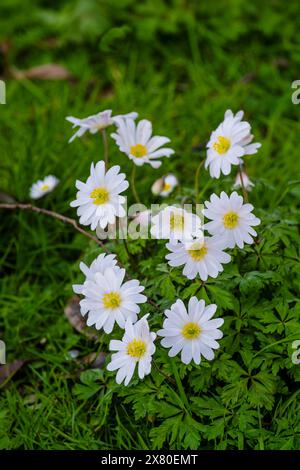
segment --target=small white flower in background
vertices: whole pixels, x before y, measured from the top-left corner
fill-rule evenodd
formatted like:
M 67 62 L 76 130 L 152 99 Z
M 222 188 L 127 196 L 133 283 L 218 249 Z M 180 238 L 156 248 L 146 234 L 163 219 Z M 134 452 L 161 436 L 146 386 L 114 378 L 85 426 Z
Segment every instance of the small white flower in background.
M 147 227 L 150 225 L 151 215 L 151 210 L 146 210 L 138 213 L 137 214 L 134 218 L 134 222 L 142 227 Z
M 223 191 L 219 197 L 214 194 L 211 195 L 210 201 L 206 201 L 205 204 L 204 215 L 212 221 L 204 224 L 204 229 L 207 229 L 210 234 L 223 237 L 227 247 L 232 248 L 236 245 L 240 248 L 244 248 L 244 243 L 253 244 L 253 239 L 257 234 L 255 230 L 252 227 L 260 224 L 260 219 L 256 217 L 251 211 L 255 208 L 250 204 L 243 204 L 243 198 L 234 192 L 229 196 Z
M 173 206 L 168 206 L 152 218 L 150 231 L 152 236 L 157 239 L 167 239 L 173 241 L 177 240 L 186 241 L 191 241 L 194 237 L 199 238 L 203 236 L 201 219 L 196 215 L 189 212 L 184 209 Z
M 244 186 L 247 191 L 251 191 L 253 186 L 255 186 L 253 182 L 249 179 L 248 175 L 243 171 L 242 172 L 242 178 L 239 171 L 238 173 L 237 173 L 234 185 L 233 186 L 234 189 L 241 188 L 244 184 Z M 243 179 L 243 183 L 242 185 L 242 181 Z
M 230 262 L 231 258 L 230 255 L 224 252 L 224 240 L 217 236 L 212 237 L 204 237 L 204 239 L 194 241 L 187 243 L 177 242 L 179 243 L 167 243 L 166 246 L 170 253 L 166 255 L 169 266 L 176 267 L 184 265 L 183 274 L 185 276 L 189 279 L 194 279 L 198 274 L 201 280 L 206 281 L 209 276 L 216 278 L 223 269 L 222 263 L 224 264 Z
M 196 297 L 192 297 L 189 301 L 187 310 L 183 302 L 179 299 L 172 305 L 170 310 L 165 311 L 166 318 L 163 324 L 163 328 L 156 333 L 163 338 L 161 343 L 164 348 L 171 348 L 168 354 L 171 357 L 175 357 L 181 350 L 181 361 L 188 365 L 193 359 L 196 364 L 201 364 L 201 355 L 206 359 L 211 361 L 214 357 L 214 349 L 218 349 L 219 345 L 216 340 L 222 338 L 223 334 L 218 328 L 222 326 L 225 321 L 221 318 L 211 319 L 215 313 L 217 308 L 216 304 L 212 304 L 205 306 L 204 300 L 198 301 Z
M 73 141 L 77 137 L 82 137 L 88 130 L 92 135 L 106 128 L 111 125 L 116 124 L 116 126 L 121 118 L 130 118 L 135 119 L 138 115 L 135 111 L 124 115 L 111 116 L 113 110 L 106 110 L 94 115 L 89 116 L 86 118 L 81 119 L 69 116 L 65 119 L 73 124 L 73 128 L 80 127 L 75 133 L 69 140 L 69 143 Z
M 149 163 L 153 168 L 157 168 L 162 164 L 158 159 L 162 157 L 169 157 L 174 153 L 173 149 L 161 147 L 171 141 L 167 137 L 157 136 L 152 137 L 152 125 L 150 121 L 146 120 L 142 120 L 137 124 L 131 119 L 119 119 L 117 123 L 118 125 L 116 133 L 111 134 L 111 136 L 116 142 L 120 150 L 128 155 L 129 159 L 133 160 L 136 165 L 141 166 L 145 163 Z
M 250 124 L 246 121 L 242 121 L 243 115 L 243 111 L 239 111 L 235 116 L 231 110 L 227 110 L 224 116 L 224 120 L 211 135 L 207 147 L 207 157 L 205 163 L 205 168 L 209 168 L 210 175 L 215 178 L 219 178 L 221 173 L 228 175 L 231 170 L 231 165 L 238 165 L 242 162 L 242 158 L 244 155 L 253 154 L 261 147 L 261 143 L 252 143 L 253 137 Z
M 118 351 L 112 355 L 111 362 L 107 365 L 107 369 L 110 371 L 118 370 L 116 377 L 116 382 L 120 385 L 123 381 L 126 387 L 131 380 L 137 365 L 139 378 L 142 379 L 151 372 L 151 368 L 152 356 L 155 351 L 154 341 L 156 337 L 156 334 L 150 331 L 147 319 L 148 315 L 146 315 L 134 324 L 129 320 L 126 321 L 125 328 L 125 332 L 122 341 L 118 340 L 114 340 L 110 341 L 109 348 L 112 351 Z
M 50 176 L 46 176 L 43 180 L 39 180 L 35 183 L 32 186 L 30 190 L 30 197 L 33 199 L 38 199 L 51 192 L 52 192 L 59 182 L 59 180 L 54 176 L 52 175 L 48 175 Z
M 164 181 L 163 178 L 159 178 L 152 184 L 151 188 L 152 194 L 156 196 L 160 194 L 162 190 L 164 185 Z
M 68 356 L 72 359 L 77 359 L 77 356 L 78 358 L 80 352 L 78 350 L 74 349 L 68 351 Z
M 116 255 L 114 254 L 109 254 L 101 253 L 91 264 L 89 268 L 85 263 L 81 262 L 80 265 L 80 269 L 86 277 L 85 281 L 93 281 L 96 273 L 104 273 L 106 269 L 111 268 L 115 268 L 117 264 Z M 73 291 L 77 294 L 82 294 L 84 284 L 81 285 L 76 283 L 73 287 Z
M 128 180 L 125 180 L 125 174 L 119 172 L 121 167 L 117 166 L 112 167 L 105 173 L 105 165 L 104 161 L 100 161 L 95 166 L 92 162 L 91 166 L 90 175 L 85 183 L 77 180 L 76 185 L 78 191 L 75 200 L 70 203 L 71 207 L 77 207 L 77 215 L 80 217 L 79 222 L 83 225 L 90 225 L 92 230 L 95 230 L 98 225 L 103 229 L 109 224 L 114 224 L 117 217 L 124 217 L 126 213 L 123 206 L 125 202 L 125 197 L 119 195 L 129 187 Z
M 97 330 L 103 328 L 106 333 L 111 333 L 114 326 L 115 322 L 123 329 L 125 325 L 125 322 L 129 317 L 134 323 L 137 319 L 137 314 L 140 310 L 138 304 L 146 302 L 147 298 L 140 293 L 145 289 L 140 284 L 138 280 L 131 280 L 124 283 L 125 270 L 118 267 L 106 269 L 103 273 L 97 272 L 92 280 L 87 280 L 84 284 L 81 293 L 86 297 L 80 301 L 81 312 L 84 317 L 89 311 L 87 322 L 88 327 L 94 325 Z
M 174 189 L 178 184 L 178 181 L 175 175 L 171 174 L 166 175 L 166 176 L 159 179 L 155 181 L 151 188 L 153 194 L 155 195 L 159 195 L 163 197 L 165 197 L 169 195 Z

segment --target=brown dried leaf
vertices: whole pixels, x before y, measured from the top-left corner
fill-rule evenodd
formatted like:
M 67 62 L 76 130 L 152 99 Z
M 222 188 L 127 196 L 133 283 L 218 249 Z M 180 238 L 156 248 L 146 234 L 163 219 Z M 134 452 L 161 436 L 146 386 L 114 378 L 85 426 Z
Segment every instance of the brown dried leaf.
M 279 57 L 275 59 L 274 59 L 272 63 L 276 66 L 278 67 L 287 68 L 289 67 L 289 62 L 287 58 L 283 57 Z
M 41 80 L 65 80 L 72 79 L 73 77 L 69 70 L 62 66 L 58 64 L 43 64 L 45 65 L 38 66 L 25 70 L 12 69 L 11 73 L 14 78 L 18 80 L 26 79 Z
M 17 359 L 12 362 L 5 365 L 0 366 L 0 387 L 5 385 L 6 383 L 10 381 L 13 376 L 29 361 L 25 360 L 19 360 Z
M 81 362 L 86 365 L 90 365 L 92 369 L 97 369 L 101 368 L 104 364 L 106 359 L 106 353 L 102 352 L 99 353 L 93 352 L 82 358 Z
M 14 203 L 17 201 L 14 198 L 5 192 L 0 190 L 0 202 L 2 203 L 9 204 Z
M 254 72 L 250 72 L 241 77 L 239 81 L 244 84 L 246 84 L 253 81 L 256 77 L 256 73 Z
M 97 335 L 91 331 L 87 330 L 86 323 L 80 312 L 80 307 L 79 303 L 81 299 L 76 295 L 71 298 L 68 303 L 64 311 L 64 312 L 70 323 L 76 331 L 85 334 L 89 339 L 96 340 L 98 339 Z
M 11 47 L 11 42 L 9 40 L 5 40 L 0 43 L 0 53 L 1 53 L 5 56 L 7 55 Z

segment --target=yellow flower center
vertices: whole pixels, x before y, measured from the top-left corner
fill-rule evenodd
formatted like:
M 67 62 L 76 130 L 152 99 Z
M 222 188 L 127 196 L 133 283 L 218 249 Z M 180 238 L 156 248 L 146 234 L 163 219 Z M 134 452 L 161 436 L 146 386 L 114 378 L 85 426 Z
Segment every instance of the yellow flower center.
M 164 183 L 164 185 L 162 191 L 169 191 L 171 188 L 171 184 L 169 183 Z
M 121 297 L 119 293 L 117 292 L 112 292 L 104 294 L 103 299 L 103 304 L 105 308 L 110 309 L 115 309 L 119 307 L 121 303 Z
M 184 227 L 184 216 L 181 214 L 175 213 L 173 211 L 170 215 L 170 226 L 171 230 L 182 231 Z
M 196 339 L 199 337 L 201 330 L 200 326 L 197 323 L 193 322 L 189 322 L 183 327 L 181 332 L 184 338 L 188 340 L 191 340 Z
M 194 261 L 199 261 L 203 259 L 207 253 L 208 251 L 208 249 L 205 243 L 198 242 L 194 242 L 188 250 L 188 252 L 191 257 Z
M 131 146 L 130 150 L 130 154 L 137 158 L 141 158 L 147 155 L 147 149 L 145 145 L 141 144 L 138 144 Z
M 239 217 L 237 213 L 232 211 L 227 213 L 226 213 L 223 218 L 223 224 L 226 229 L 234 229 L 238 224 Z
M 127 354 L 132 357 L 135 358 L 139 359 L 145 354 L 146 350 L 146 343 L 143 341 L 139 339 L 134 339 L 128 344 L 127 349 Z
M 223 154 L 227 152 L 230 147 L 231 143 L 229 139 L 223 136 L 219 136 L 217 140 L 213 145 L 214 150 L 216 150 L 219 154 Z
M 42 191 L 46 191 L 50 189 L 50 186 L 47 184 L 43 184 L 41 188 Z
M 106 203 L 109 199 L 109 194 L 106 188 L 102 187 L 97 187 L 99 188 L 95 188 L 90 194 L 90 196 L 93 200 L 94 198 L 93 204 L 97 205 L 101 205 Z

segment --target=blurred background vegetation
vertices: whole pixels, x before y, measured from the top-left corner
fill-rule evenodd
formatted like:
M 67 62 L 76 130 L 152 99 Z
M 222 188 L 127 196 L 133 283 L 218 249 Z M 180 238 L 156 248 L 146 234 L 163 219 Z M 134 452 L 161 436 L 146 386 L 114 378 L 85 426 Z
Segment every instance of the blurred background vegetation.
M 51 113 L 56 107 L 57 119 L 64 132 L 70 133 L 59 104 L 67 99 L 67 113 L 83 116 L 113 105 L 115 112 L 124 112 L 134 107 L 147 119 L 157 114 L 158 124 L 170 122 L 169 134 L 179 143 L 179 153 L 186 153 L 190 144 L 196 145 L 205 140 L 214 126 L 220 121 L 225 107 L 244 108 L 254 124 L 267 139 L 261 158 L 265 163 L 260 169 L 270 168 L 271 151 L 279 145 L 276 141 L 280 128 L 280 144 L 288 146 L 288 151 L 297 154 L 297 145 L 289 138 L 289 145 L 286 140 L 294 120 L 298 118 L 299 109 L 291 104 L 291 82 L 297 79 L 300 59 L 299 36 L 299 3 L 295 0 L 287 2 L 276 0 L 246 2 L 242 0 L 219 0 L 212 5 L 208 2 L 176 0 L 147 0 L 140 2 L 132 0 L 80 0 L 55 2 L 38 0 L 2 0 L 0 26 L 0 74 L 8 83 L 8 106 L 1 110 L 7 124 L 7 116 L 17 100 L 17 94 L 28 95 L 35 106 L 49 98 L 49 93 L 56 96 L 48 102 L 47 112 Z M 67 84 L 37 83 L 25 78 L 49 79 L 53 73 L 58 78 L 68 78 Z M 65 70 L 48 69 L 40 71 L 34 68 L 46 64 L 60 64 Z M 199 125 L 192 126 L 178 125 L 190 119 Z M 181 166 L 182 158 L 175 165 Z M 283 177 L 289 170 L 285 167 Z
M 299 177 L 299 161 L 300 107 L 291 103 L 291 83 L 300 77 L 300 6 L 298 0 L 252 0 L 219 0 L 214 2 L 191 0 L 60 0 L 0 0 L 0 78 L 6 81 L 7 105 L 0 105 L 0 190 L 21 201 L 28 201 L 32 182 L 52 172 L 62 180 L 54 193 L 39 201 L 40 205 L 74 217 L 76 213 L 68 206 L 75 194 L 74 181 L 87 178 L 90 162 L 102 158 L 101 138 L 89 135 L 68 145 L 72 131 L 64 116 L 84 117 L 112 107 L 114 114 L 138 111 L 141 118 L 152 119 L 155 133 L 169 136 L 176 154 L 155 171 L 148 168 L 138 173 L 138 189 L 145 204 L 154 200 L 150 190 L 153 180 L 171 170 L 180 178 L 181 192 L 192 195 L 195 171 L 204 153 L 203 144 L 221 120 L 226 109 L 244 109 L 255 133 L 255 140 L 263 143 L 262 149 L 247 161 L 247 169 L 256 186 L 251 195 L 251 202 L 279 220 L 294 214 L 293 225 L 299 213 L 300 189 L 291 182 Z M 95 344 L 73 330 L 62 313 L 72 293 L 71 284 L 78 281 L 78 265 L 81 258 L 90 261 L 98 254 L 97 248 L 67 227 L 26 213 L 5 213 L 0 213 L 0 332 L 7 344 L 9 363 L 18 358 L 33 359 L 7 386 L 0 388 L 0 448 L 152 448 L 148 433 L 153 421 L 139 423 L 138 429 L 130 411 L 118 397 L 113 404 L 104 392 L 88 401 L 72 386 L 78 382 L 79 372 L 87 366 L 71 361 L 69 351 L 76 348 L 83 358 L 94 350 L 102 351 L 102 342 Z M 278 428 L 276 423 L 245 443 L 245 447 L 276 448 L 287 444 L 295 448 L 294 436 L 280 438 L 280 430 L 289 428 L 285 422 Z M 200 182 L 201 197 L 208 197 L 211 191 L 231 190 L 234 174 L 213 183 L 205 191 L 209 173 L 203 172 Z M 119 164 L 126 173 L 130 171 L 129 160 L 110 142 L 110 161 Z M 226 444 L 205 443 L 206 447 L 244 448 L 244 441 L 235 437 Z M 93 388 L 93 379 L 86 377 L 85 381 Z M 296 412 L 286 405 L 292 418 Z

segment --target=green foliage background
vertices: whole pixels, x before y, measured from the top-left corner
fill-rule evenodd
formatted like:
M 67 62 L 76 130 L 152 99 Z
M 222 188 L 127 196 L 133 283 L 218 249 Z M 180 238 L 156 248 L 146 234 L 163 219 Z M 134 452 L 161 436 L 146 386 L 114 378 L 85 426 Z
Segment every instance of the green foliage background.
M 78 349 L 80 359 L 93 351 L 107 351 L 109 337 L 102 333 L 96 343 L 74 331 L 62 312 L 72 293 L 72 283 L 80 281 L 79 260 L 90 262 L 99 252 L 98 248 L 68 227 L 34 214 L 0 212 L 0 335 L 7 345 L 9 362 L 19 358 L 32 360 L 0 390 L 0 449 L 300 449 L 299 365 L 292 365 L 292 340 L 300 339 L 299 186 L 299 157 L 300 107 L 291 103 L 291 83 L 299 77 L 300 54 L 299 39 L 300 7 L 298 1 L 219 0 L 215 2 L 186 1 L 82 0 L 56 2 L 37 0 L 1 0 L 0 12 L 1 72 L 7 84 L 7 104 L 0 107 L 0 188 L 21 201 L 28 201 L 28 190 L 33 181 L 49 173 L 59 176 L 62 181 L 55 192 L 40 201 L 40 205 L 74 217 L 76 213 L 68 206 L 75 194 L 74 179 L 86 179 L 91 161 L 103 158 L 100 136 L 90 136 L 67 145 L 71 130 L 65 115 L 86 116 L 110 107 L 118 114 L 137 110 L 142 118 L 153 120 L 155 133 L 170 136 L 176 155 L 164 162 L 160 170 L 144 169 L 138 173 L 138 190 L 145 204 L 155 202 L 149 188 L 155 178 L 170 171 L 178 175 L 182 185 L 169 201 L 180 201 L 184 195 L 194 200 L 194 172 L 206 153 L 199 149 L 222 118 L 227 107 L 237 112 L 241 107 L 252 124 L 256 140 L 263 143 L 261 151 L 247 160 L 248 173 L 256 185 L 250 195 L 256 214 L 262 220 L 256 245 L 232 252 L 233 261 L 216 280 L 190 282 L 181 276 L 181 271 L 166 266 L 164 243 L 129 242 L 129 249 L 137 262 L 136 269 L 130 262 L 122 244 L 108 246 L 145 286 L 147 294 L 159 308 L 146 304 L 141 313 L 151 312 L 150 321 L 153 330 L 162 325 L 162 311 L 180 297 L 186 299 L 193 295 L 218 304 L 218 312 L 225 320 L 220 349 L 214 362 L 185 366 L 176 358 L 170 361 L 165 350 L 158 348 L 152 375 L 142 382 L 134 380 L 128 388 L 116 386 L 113 374 L 103 369 L 92 369 L 81 361 L 70 359 L 69 350 Z M 17 81 L 11 78 L 14 68 L 24 69 L 49 62 L 57 62 L 67 67 L 76 78 L 71 82 Z M 205 200 L 213 192 L 230 191 L 235 174 L 212 181 L 204 170 L 200 176 L 200 199 Z M 130 172 L 129 160 L 110 141 L 110 163 L 119 163 L 126 173 Z M 174 365 L 179 372 L 184 392 L 174 382 Z

